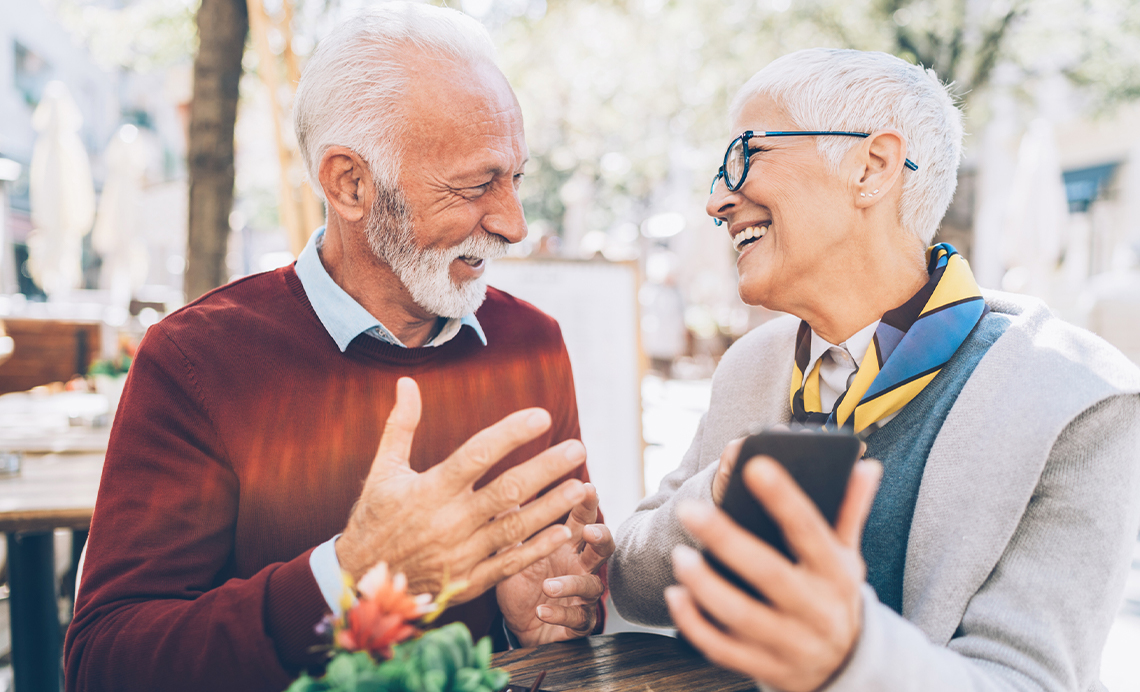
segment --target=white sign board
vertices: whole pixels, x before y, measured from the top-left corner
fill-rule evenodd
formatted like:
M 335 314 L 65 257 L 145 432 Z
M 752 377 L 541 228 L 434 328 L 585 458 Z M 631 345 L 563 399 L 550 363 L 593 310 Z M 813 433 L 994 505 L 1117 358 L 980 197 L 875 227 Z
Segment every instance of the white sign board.
M 534 305 L 559 321 L 573 368 L 583 442 L 587 448 L 589 473 L 599 492 L 607 524 L 614 528 L 631 515 L 644 493 L 642 454 L 640 382 L 641 368 L 636 264 L 565 260 L 507 260 L 490 262 L 486 275 L 488 283 Z

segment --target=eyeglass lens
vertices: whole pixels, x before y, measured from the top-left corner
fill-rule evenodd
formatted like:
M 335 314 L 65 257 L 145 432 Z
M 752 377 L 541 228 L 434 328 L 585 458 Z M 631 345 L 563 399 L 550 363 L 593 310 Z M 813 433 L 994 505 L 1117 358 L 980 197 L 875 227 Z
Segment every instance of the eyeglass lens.
M 728 187 L 734 190 L 738 188 L 742 181 L 746 164 L 745 149 L 745 145 L 742 138 L 737 138 L 731 144 L 725 158 L 724 165 L 725 180 Z

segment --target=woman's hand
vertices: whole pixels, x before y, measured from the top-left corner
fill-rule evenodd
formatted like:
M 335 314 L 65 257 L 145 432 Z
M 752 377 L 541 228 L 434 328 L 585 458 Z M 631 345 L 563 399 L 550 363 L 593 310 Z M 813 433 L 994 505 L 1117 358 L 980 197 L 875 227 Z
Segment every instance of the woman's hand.
M 760 601 L 732 586 L 710 568 L 697 551 L 682 545 L 674 550 L 674 571 L 680 585 L 667 588 L 665 595 L 674 621 L 686 638 L 716 664 L 742 672 L 763 683 L 791 692 L 810 692 L 826 684 L 840 672 L 853 651 L 862 629 L 862 595 L 865 568 L 860 552 L 862 529 L 877 489 L 882 467 L 876 462 L 861 461 L 854 467 L 834 530 L 782 466 L 768 458 L 751 459 L 743 474 L 747 486 L 780 526 L 789 547 L 799 560 L 795 564 L 731 520 L 725 513 L 705 503 L 687 503 L 678 507 L 678 514 L 687 530 L 720 560 L 764 595 L 768 602 Z
M 719 462 L 717 471 L 713 479 L 712 490 L 712 500 L 718 507 L 722 502 L 729 480 L 745 438 L 741 437 L 730 441 L 723 450 Z

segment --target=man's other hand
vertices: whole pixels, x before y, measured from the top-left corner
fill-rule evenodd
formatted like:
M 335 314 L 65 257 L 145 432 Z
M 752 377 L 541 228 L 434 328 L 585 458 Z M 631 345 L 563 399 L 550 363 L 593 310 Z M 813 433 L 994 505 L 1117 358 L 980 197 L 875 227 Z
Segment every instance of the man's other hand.
M 736 588 L 711 569 L 699 553 L 684 545 L 674 549 L 674 572 L 680 585 L 667 588 L 665 594 L 672 618 L 685 637 L 714 663 L 743 673 L 763 683 L 790 692 L 806 692 L 821 688 L 840 672 L 853 651 L 862 629 L 862 595 L 865 568 L 860 552 L 862 529 L 877 489 L 882 467 L 876 462 L 861 461 L 855 464 L 834 530 L 784 468 L 766 457 L 752 459 L 744 470 L 744 482 L 778 524 L 798 562 L 792 562 L 710 505 L 691 503 L 677 508 L 684 527 L 722 562 L 767 597 L 764 603 Z
M 422 413 L 418 386 L 410 377 L 398 380 L 396 403 L 386 424 L 376 456 L 362 492 L 335 547 L 340 566 L 356 580 L 379 561 L 386 561 L 392 570 L 407 575 L 410 593 L 439 593 L 446 578 L 452 582 L 466 581 L 469 587 L 452 602 L 472 600 L 503 579 L 517 573 L 550 554 L 571 539 L 572 529 L 562 525 L 550 525 L 586 499 L 587 492 L 581 480 L 568 479 L 541 497 L 493 522 L 494 517 L 516 507 L 583 463 L 586 451 L 579 440 L 568 440 L 511 469 L 476 492 L 472 485 L 506 455 L 545 432 L 552 425 L 549 413 L 537 407 L 516 412 L 473 436 L 443 462 L 420 474 L 410 468 L 411 443 Z
M 596 626 L 600 600 L 604 592 L 604 585 L 597 573 L 615 550 L 615 543 L 608 527 L 597 522 L 599 499 L 593 484 L 586 484 L 587 497 L 570 512 L 566 525 L 572 538 L 548 556 L 500 583 L 496 590 L 497 600 L 507 626 L 518 638 L 523 647 L 527 647 L 589 635 Z

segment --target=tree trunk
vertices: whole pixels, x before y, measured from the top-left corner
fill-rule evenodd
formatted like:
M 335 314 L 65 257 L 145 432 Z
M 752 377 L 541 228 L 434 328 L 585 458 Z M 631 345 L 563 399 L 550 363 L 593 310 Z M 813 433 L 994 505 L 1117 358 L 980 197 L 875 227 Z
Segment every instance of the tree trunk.
M 234 130 L 245 40 L 248 30 L 248 14 L 245 0 L 202 0 L 197 19 L 200 44 L 194 67 L 193 96 L 190 106 L 188 149 L 189 190 L 189 213 L 187 263 L 184 285 L 187 301 L 192 300 L 227 281 L 226 259 L 234 185 Z

